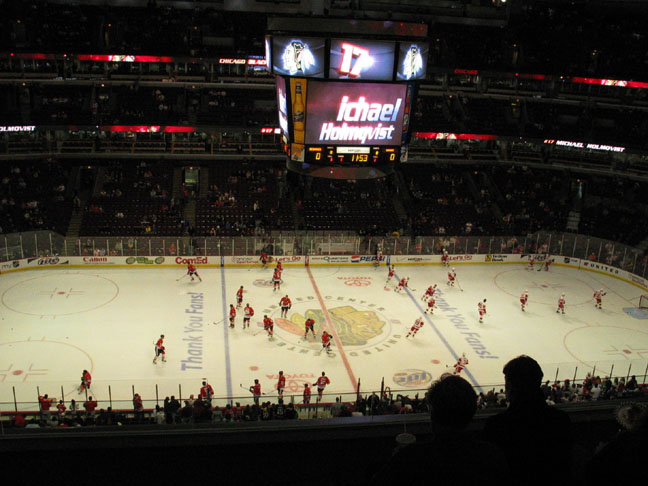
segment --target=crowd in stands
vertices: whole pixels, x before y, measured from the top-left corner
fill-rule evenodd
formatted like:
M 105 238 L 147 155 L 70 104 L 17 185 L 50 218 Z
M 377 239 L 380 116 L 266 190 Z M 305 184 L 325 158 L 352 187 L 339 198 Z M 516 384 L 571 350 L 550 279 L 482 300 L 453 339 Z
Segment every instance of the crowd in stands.
M 511 72 L 534 72 L 586 76 L 609 77 L 616 79 L 645 78 L 647 70 L 645 54 L 648 50 L 648 38 L 645 25 L 641 20 L 645 8 L 598 4 L 596 8 L 589 8 L 586 2 L 552 3 L 525 2 L 522 6 L 512 8 L 506 29 L 484 25 L 462 25 L 461 30 L 453 23 L 435 22 L 430 41 L 430 65 Z M 244 12 L 228 12 L 207 8 L 203 5 L 182 9 L 150 3 L 147 8 L 80 5 L 62 7 L 43 1 L 33 0 L 26 2 L 12 2 L 6 6 L 1 25 L 0 49 L 11 51 L 18 49 L 34 52 L 50 51 L 103 53 L 179 55 L 193 57 L 234 57 L 238 53 L 262 53 L 267 14 Z M 578 34 L 579 43 L 571 43 L 574 33 Z
M 72 209 L 72 194 L 67 185 L 69 177 L 69 168 L 57 161 L 50 160 L 36 162 L 3 164 L 0 170 L 0 233 L 8 233 L 46 229 L 66 233 Z

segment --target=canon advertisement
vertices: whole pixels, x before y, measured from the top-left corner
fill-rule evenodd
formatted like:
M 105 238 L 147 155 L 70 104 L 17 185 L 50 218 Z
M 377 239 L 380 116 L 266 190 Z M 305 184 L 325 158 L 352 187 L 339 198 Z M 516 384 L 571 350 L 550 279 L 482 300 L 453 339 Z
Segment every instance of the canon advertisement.
M 272 39 L 272 55 L 271 59 L 273 72 L 274 74 L 290 76 L 300 76 L 320 78 L 324 78 L 325 46 L 325 39 L 320 38 L 302 37 L 282 37 L 274 36 Z
M 406 85 L 332 82 L 310 82 L 308 87 L 307 106 L 306 144 L 367 145 L 400 145 L 401 141 L 406 97 Z
M 347 40 L 331 39 L 329 78 L 334 79 L 341 79 L 391 81 L 393 77 L 395 49 L 395 43 L 382 41 Z

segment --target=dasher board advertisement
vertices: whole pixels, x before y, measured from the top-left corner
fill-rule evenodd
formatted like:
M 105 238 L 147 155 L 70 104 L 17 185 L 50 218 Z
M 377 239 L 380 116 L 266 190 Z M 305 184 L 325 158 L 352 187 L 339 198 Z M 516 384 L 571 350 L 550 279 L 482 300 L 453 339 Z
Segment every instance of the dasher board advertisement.
M 278 75 L 293 76 L 302 76 L 318 78 L 324 78 L 325 48 L 325 39 L 321 38 L 293 36 L 290 37 L 272 36 L 272 65 L 273 73 Z
M 324 82 L 311 81 L 308 86 L 306 136 L 306 144 L 319 145 L 325 144 L 346 145 L 401 145 L 407 85 L 366 83 Z

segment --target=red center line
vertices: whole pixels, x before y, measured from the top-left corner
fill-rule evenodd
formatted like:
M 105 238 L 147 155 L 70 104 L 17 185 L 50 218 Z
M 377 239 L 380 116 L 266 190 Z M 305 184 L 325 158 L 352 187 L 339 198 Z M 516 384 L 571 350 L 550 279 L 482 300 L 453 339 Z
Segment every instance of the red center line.
M 357 385 L 357 381 L 354 375 L 353 371 L 346 355 L 344 352 L 341 341 L 334 326 L 327 308 L 317 286 L 317 285 L 309 267 L 306 265 L 306 270 L 311 282 L 313 288 L 325 317 L 328 326 L 327 326 L 332 335 L 346 369 L 348 375 L 354 389 Z

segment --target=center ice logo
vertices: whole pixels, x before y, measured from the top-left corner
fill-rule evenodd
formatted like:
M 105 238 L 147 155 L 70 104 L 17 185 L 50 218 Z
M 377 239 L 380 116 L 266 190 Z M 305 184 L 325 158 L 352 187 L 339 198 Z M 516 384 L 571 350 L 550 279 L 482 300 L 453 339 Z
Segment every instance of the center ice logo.
M 379 317 L 376 312 L 359 310 L 351 305 L 344 305 L 337 307 L 329 307 L 328 310 L 333 324 L 343 346 L 364 346 L 372 339 L 382 334 L 386 322 Z M 319 309 L 307 309 L 303 314 L 293 313 L 290 320 L 279 318 L 275 321 L 281 329 L 298 336 L 303 336 L 305 319 L 312 318 L 315 322 L 315 334 L 320 335 L 326 322 L 323 311 Z M 310 339 L 314 340 L 311 334 Z

